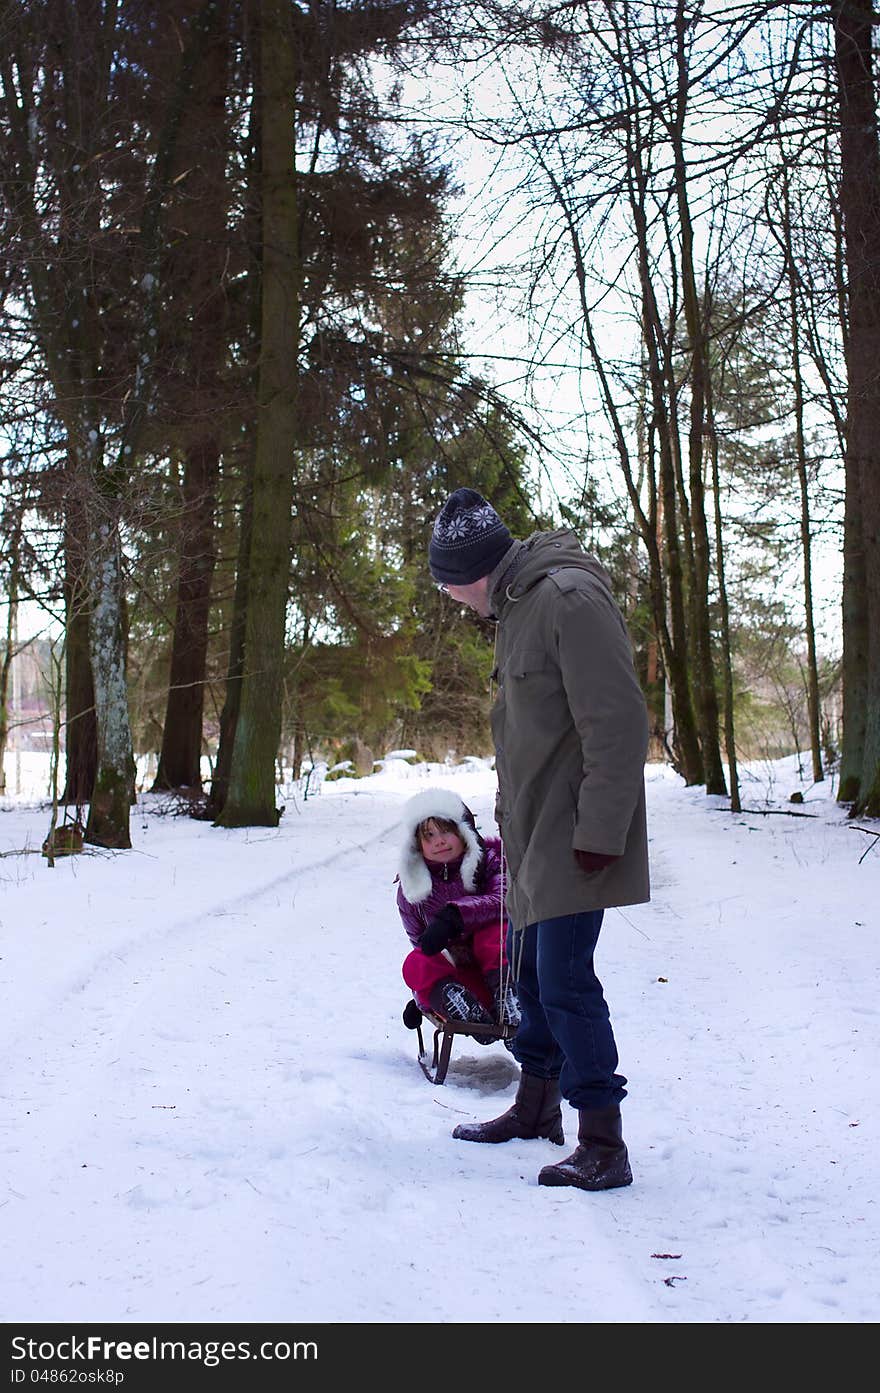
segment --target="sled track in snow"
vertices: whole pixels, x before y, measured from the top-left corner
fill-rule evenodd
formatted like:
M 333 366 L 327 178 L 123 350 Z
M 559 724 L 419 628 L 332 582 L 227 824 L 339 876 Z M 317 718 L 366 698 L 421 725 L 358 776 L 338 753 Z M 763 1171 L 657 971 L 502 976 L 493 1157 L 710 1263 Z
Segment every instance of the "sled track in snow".
M 255 885 L 231 898 L 227 896 L 193 913 L 189 913 L 164 925 L 157 925 L 144 932 L 133 931 L 130 937 L 120 941 L 90 959 L 86 968 L 56 991 L 45 1015 L 59 1013 L 77 996 L 86 992 L 102 975 L 119 970 L 120 965 L 135 964 L 143 955 L 150 961 L 146 971 L 161 972 L 162 960 L 152 960 L 164 943 L 189 937 L 193 930 L 204 928 L 206 923 L 255 910 L 260 902 L 285 886 L 325 870 L 337 862 L 359 852 L 366 852 L 394 834 L 394 827 L 385 825 L 378 832 L 358 842 L 341 845 L 333 853 L 294 867 Z M 15 1058 L 21 1043 L 30 1041 L 37 1022 L 32 1019 L 21 1024 L 12 1036 L 1 1039 L 7 1058 Z

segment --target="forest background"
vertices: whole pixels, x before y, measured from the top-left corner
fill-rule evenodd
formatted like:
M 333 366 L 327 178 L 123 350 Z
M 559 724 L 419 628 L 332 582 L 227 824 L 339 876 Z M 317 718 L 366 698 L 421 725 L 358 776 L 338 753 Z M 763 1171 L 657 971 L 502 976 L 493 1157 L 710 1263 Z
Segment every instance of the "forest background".
M 311 3 L 184 0 L 161 6 L 115 0 L 9 2 L 0 11 L 0 214 L 6 255 L 0 277 L 0 578 L 6 597 L 0 647 L 0 771 L 9 744 L 48 751 L 54 792 L 49 851 L 65 804 L 97 845 L 127 847 L 136 755 L 148 755 L 149 784 L 224 826 L 276 824 L 278 779 L 311 761 L 365 774 L 392 745 L 435 758 L 487 753 L 492 626 L 456 609 L 433 587 L 425 563 L 431 523 L 451 490 L 469 484 L 489 497 L 516 536 L 549 526 L 571 526 L 607 567 L 628 622 L 653 724 L 653 755 L 738 808 L 737 757 L 805 751 L 815 781 L 834 773 L 840 799 L 862 815 L 880 815 L 880 186 L 874 10 L 866 0 L 813 3 Z

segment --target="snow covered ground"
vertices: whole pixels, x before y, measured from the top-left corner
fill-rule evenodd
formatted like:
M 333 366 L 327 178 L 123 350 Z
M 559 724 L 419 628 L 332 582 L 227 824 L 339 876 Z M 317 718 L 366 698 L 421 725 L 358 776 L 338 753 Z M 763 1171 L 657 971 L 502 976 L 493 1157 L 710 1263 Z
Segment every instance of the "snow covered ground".
M 409 794 L 434 782 L 454 785 L 490 830 L 494 779 L 489 769 L 391 766 L 367 780 L 326 783 L 317 797 L 290 802 L 278 830 L 226 831 L 168 815 L 148 796 L 133 816 L 133 852 L 89 854 L 48 866 L 38 854 L 7 854 L 42 842 L 49 815 L 32 804 L 0 802 L 0 1034 L 4 1062 L 0 1119 L 0 1317 L 5 1321 L 190 1321 L 865 1322 L 880 1319 L 878 1171 L 880 842 L 846 824 L 826 785 L 805 789 L 803 808 L 786 801 L 798 783 L 793 761 L 749 770 L 748 806 L 811 816 L 733 816 L 660 766 L 647 768 L 654 901 L 608 914 L 598 956 L 630 1090 L 623 1117 L 637 1183 L 600 1196 L 536 1186 L 539 1166 L 566 1154 L 545 1141 L 483 1147 L 451 1140 L 457 1121 L 497 1115 L 515 1094 L 515 1065 L 503 1048 L 458 1044 L 445 1087 L 426 1083 L 399 1015 L 408 996 L 398 973 L 407 946 L 393 901 L 397 809 Z M 577 1117 L 567 1108 L 566 1131 L 574 1144 Z

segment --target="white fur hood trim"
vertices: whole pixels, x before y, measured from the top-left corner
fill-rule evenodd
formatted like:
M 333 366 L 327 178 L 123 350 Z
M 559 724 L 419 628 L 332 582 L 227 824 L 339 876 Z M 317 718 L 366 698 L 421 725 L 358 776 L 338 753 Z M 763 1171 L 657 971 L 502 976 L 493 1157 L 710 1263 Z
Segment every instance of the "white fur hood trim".
M 420 823 L 431 817 L 440 817 L 455 822 L 466 849 L 459 871 L 465 890 L 472 894 L 476 886 L 476 875 L 483 852 L 474 829 L 465 819 L 469 811 L 461 798 L 450 789 L 432 788 L 417 794 L 404 805 L 400 821 L 405 837 L 401 850 L 398 872 L 401 888 L 406 899 L 411 903 L 419 903 L 429 896 L 433 887 L 431 873 L 416 842 L 416 830 Z

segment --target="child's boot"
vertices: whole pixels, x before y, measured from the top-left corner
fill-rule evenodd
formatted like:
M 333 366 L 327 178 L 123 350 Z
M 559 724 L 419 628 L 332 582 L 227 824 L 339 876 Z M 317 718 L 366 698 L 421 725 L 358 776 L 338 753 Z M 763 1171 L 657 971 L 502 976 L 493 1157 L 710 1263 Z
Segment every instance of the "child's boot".
M 502 975 L 498 970 L 484 973 L 486 983 L 492 995 L 495 1018 L 499 1025 L 518 1028 L 521 1021 L 520 1009 L 515 989 L 511 978 L 506 974 Z
M 469 1022 L 490 1025 L 494 1023 L 491 1017 L 479 1001 L 467 987 L 450 977 L 442 980 L 433 986 L 428 997 L 428 1003 L 432 1011 L 446 1020 Z

